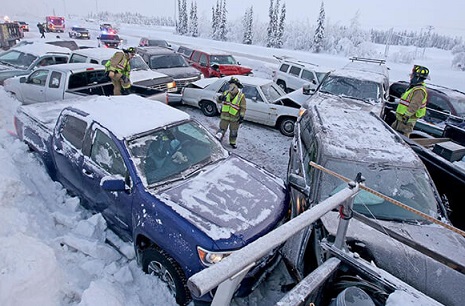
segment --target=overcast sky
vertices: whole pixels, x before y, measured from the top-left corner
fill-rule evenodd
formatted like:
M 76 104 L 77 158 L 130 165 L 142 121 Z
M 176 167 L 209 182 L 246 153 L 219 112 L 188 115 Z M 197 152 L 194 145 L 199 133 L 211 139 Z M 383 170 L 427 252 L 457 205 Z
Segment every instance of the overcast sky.
M 442 34 L 456 35 L 465 37 L 465 23 L 463 15 L 465 11 L 465 0 L 430 0 L 416 1 L 394 0 L 345 0 L 324 0 L 327 21 L 348 25 L 358 11 L 362 28 L 375 28 L 388 29 L 392 27 L 397 30 L 405 29 L 421 31 L 429 26 L 433 26 L 435 32 Z M 128 11 L 141 13 L 146 16 L 174 16 L 175 4 L 177 0 L 78 0 L 18 0 L 12 1 L 4 0 L 0 8 L 0 15 L 23 15 L 27 12 L 33 17 L 40 17 L 51 14 L 55 9 L 55 14 L 69 14 L 86 15 L 92 11 L 128 12 Z M 296 20 L 315 22 L 318 17 L 321 0 L 281 0 L 281 3 L 286 3 L 287 13 L 287 21 Z M 255 18 L 267 23 L 270 0 L 238 1 L 226 0 L 230 20 L 243 16 L 246 9 L 253 4 Z M 197 0 L 199 17 L 210 18 L 212 6 L 216 4 L 216 0 Z M 192 0 L 187 0 L 189 8 Z

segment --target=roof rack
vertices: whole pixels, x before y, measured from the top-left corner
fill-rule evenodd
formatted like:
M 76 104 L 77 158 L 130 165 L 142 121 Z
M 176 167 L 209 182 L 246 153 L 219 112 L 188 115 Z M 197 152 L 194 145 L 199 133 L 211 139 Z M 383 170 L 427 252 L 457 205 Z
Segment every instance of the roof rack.
M 353 62 L 355 61 L 366 62 L 372 63 L 376 63 L 380 65 L 387 63 L 385 59 L 373 59 L 369 58 L 355 57 L 350 57 L 349 60 Z
M 284 55 L 283 56 L 279 56 L 273 55 L 273 57 L 281 61 L 285 60 L 286 61 L 296 64 L 300 65 L 307 64 L 317 67 L 320 65 L 309 62 L 298 60 L 292 57 Z

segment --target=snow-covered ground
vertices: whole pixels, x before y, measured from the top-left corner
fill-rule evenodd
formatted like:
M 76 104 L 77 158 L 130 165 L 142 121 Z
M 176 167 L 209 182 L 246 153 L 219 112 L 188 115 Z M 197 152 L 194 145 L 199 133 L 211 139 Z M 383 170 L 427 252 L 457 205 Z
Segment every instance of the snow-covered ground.
M 107 230 L 105 222 L 100 215 L 92 215 L 79 205 L 79 199 L 68 195 L 61 185 L 51 180 L 37 157 L 29 152 L 27 146 L 14 137 L 13 114 L 19 103 L 11 97 L 0 86 L 0 158 L 2 167 L 0 178 L 0 305 L 9 306 L 42 305 L 122 305 L 175 305 L 164 284 L 153 277 L 144 274 L 136 264 L 131 244 L 120 241 L 111 231 Z M 252 67 L 256 76 L 270 78 L 272 70 L 278 66 L 273 58 L 273 54 L 292 56 L 328 67 L 340 67 L 347 62 L 347 58 L 280 49 L 276 50 L 259 47 L 185 37 L 174 35 L 172 29 L 141 26 L 122 26 L 121 33 L 126 46 L 136 46 L 141 36 L 156 37 L 168 40 L 174 45 L 182 44 L 200 47 L 233 51 L 243 65 Z M 284 179 L 287 166 L 288 150 L 292 139 L 280 134 L 277 130 L 245 122 L 239 131 L 238 148 L 234 152 L 262 166 Z M 448 51 L 427 49 L 424 58 L 414 63 L 426 65 L 431 71 L 431 82 L 465 91 L 464 72 L 450 70 L 452 55 Z M 275 273 L 269 281 L 248 298 L 233 301 L 237 305 L 272 305 L 280 295 L 279 286 L 286 281 L 280 273 Z M 394 63 L 387 60 L 392 81 L 407 80 L 413 63 L 407 64 Z M 218 118 L 205 118 L 199 110 L 180 106 L 212 131 L 217 130 Z M 31 22 L 31 32 L 26 33 L 26 39 L 40 40 L 37 30 Z M 389 52 L 412 52 L 412 49 L 391 47 Z M 97 46 L 96 39 L 77 42 L 80 44 Z M 97 32 L 98 24 L 87 24 L 93 30 Z M 111 240 L 118 248 L 111 247 L 105 240 Z M 379 48 L 380 54 L 384 54 L 384 46 L 373 46 Z

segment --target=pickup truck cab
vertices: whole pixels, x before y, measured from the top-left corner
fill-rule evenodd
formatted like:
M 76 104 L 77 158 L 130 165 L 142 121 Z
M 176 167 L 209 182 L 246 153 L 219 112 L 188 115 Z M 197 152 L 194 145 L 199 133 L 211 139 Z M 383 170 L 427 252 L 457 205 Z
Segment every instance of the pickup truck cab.
M 4 86 L 5 91 L 12 93 L 18 100 L 24 104 L 28 104 L 51 101 L 72 99 L 80 96 L 93 95 L 103 95 L 108 96 L 113 94 L 113 85 L 106 74 L 103 66 L 96 64 L 64 64 L 48 66 L 38 69 L 33 72 L 28 76 L 17 77 L 6 80 Z M 132 92 L 155 100 L 159 99 L 163 100 L 165 94 L 161 90 L 144 88 L 136 86 L 131 87 Z
M 145 87 L 153 89 L 157 89 L 164 92 L 176 92 L 177 90 L 176 84 L 171 76 L 150 69 L 150 68 L 140 55 L 136 55 L 130 60 L 131 74 L 130 78 L 133 84 L 141 87 Z M 111 58 L 117 50 L 100 48 L 88 48 L 74 51 L 70 56 L 69 63 L 89 63 L 105 65 L 106 62 L 111 59 Z
M 186 283 L 187 278 L 227 256 L 283 223 L 288 210 L 288 197 L 283 181 L 253 164 L 225 150 L 214 136 L 199 124 L 191 119 L 188 114 L 162 103 L 155 103 L 134 95 L 104 97 L 19 106 L 15 118 L 15 126 L 18 137 L 40 155 L 50 175 L 79 197 L 91 210 L 102 214 L 111 228 L 123 238 L 133 242 L 139 264 L 145 272 L 158 276 L 166 283 L 180 305 L 186 305 L 191 299 Z M 251 288 L 279 257 L 277 249 L 258 262 L 251 270 L 238 289 L 238 294 Z M 207 294 L 197 299 L 211 302 L 211 296 Z
M 252 75 L 252 69 L 247 67 L 241 66 L 231 54 L 224 53 L 218 52 L 210 52 L 198 50 L 194 50 L 190 56 L 188 61 L 192 66 L 200 71 L 206 78 L 213 77 L 219 77 L 231 75 Z

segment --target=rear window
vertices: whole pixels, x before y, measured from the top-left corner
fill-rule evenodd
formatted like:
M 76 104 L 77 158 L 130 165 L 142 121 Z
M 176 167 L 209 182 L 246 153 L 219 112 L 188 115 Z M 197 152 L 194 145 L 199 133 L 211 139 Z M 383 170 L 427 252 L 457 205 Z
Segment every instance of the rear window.
M 77 73 L 74 74 L 70 76 L 69 85 L 69 89 L 74 89 L 89 86 L 89 85 L 100 84 L 106 83 L 110 81 L 104 70 L 98 70 L 94 71 L 88 71 Z
M 84 136 L 87 125 L 86 122 L 72 116 L 66 116 L 63 121 L 61 133 L 64 139 L 65 139 L 72 145 L 77 149 L 81 149 Z

